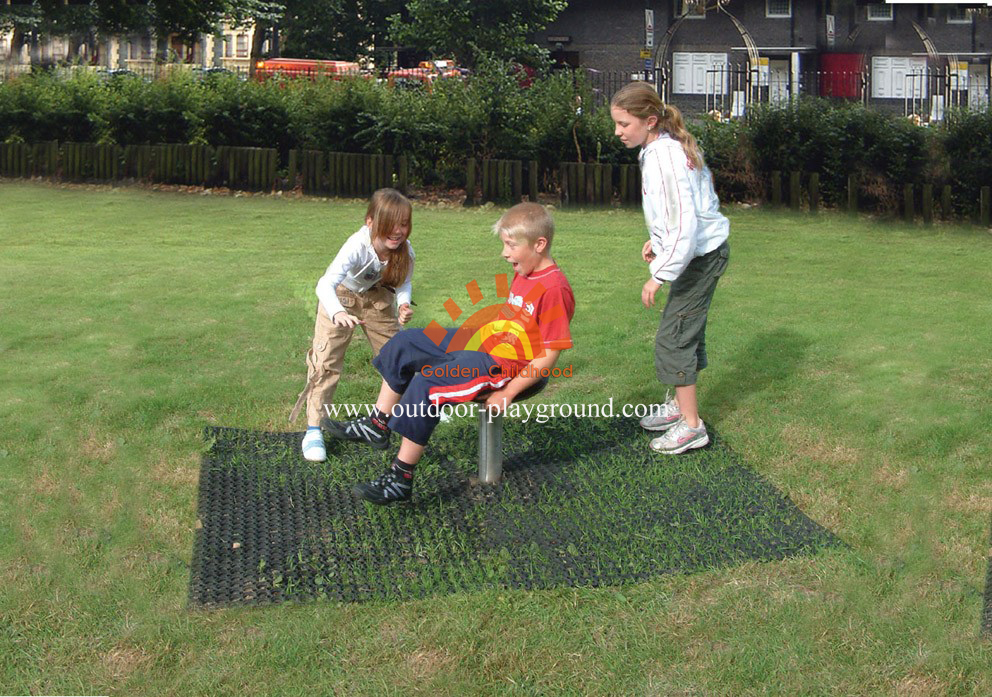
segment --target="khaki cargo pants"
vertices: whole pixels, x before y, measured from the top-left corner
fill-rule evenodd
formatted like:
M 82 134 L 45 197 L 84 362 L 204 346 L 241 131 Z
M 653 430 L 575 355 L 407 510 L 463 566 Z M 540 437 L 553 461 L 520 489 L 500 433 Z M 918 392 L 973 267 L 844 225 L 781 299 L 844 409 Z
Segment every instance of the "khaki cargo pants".
M 295 421 L 302 406 L 305 402 L 308 427 L 317 427 L 324 413 L 323 404 L 330 404 L 340 378 L 346 350 L 354 334 L 354 328 L 337 326 L 332 322 L 322 304 L 318 304 L 313 341 L 306 357 L 308 373 L 306 386 L 299 396 L 290 415 L 290 422 Z M 345 311 L 364 321 L 361 327 L 369 341 L 375 356 L 382 346 L 400 330 L 394 307 L 395 293 L 383 287 L 376 287 L 358 295 L 340 284 L 337 289 L 337 296 Z

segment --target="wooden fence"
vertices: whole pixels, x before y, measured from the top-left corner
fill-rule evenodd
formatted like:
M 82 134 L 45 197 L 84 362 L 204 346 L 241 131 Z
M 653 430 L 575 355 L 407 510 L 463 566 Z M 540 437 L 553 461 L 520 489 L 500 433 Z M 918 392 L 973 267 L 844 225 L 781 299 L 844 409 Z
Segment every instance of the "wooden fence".
M 128 179 L 181 185 L 222 186 L 241 190 L 268 191 L 300 188 L 306 194 L 367 197 L 377 189 L 390 185 L 406 193 L 408 186 L 408 162 L 405 156 L 355 154 L 296 149 L 289 151 L 284 165 L 276 149 L 179 144 L 126 146 L 52 141 L 34 144 L 0 143 L 0 177 L 45 177 L 68 181 L 118 181 Z M 561 163 L 555 173 L 541 172 L 538 162 L 471 158 L 466 163 L 466 205 L 490 202 L 510 205 L 523 199 L 536 200 L 541 192 L 559 195 L 561 207 L 625 205 L 640 206 L 641 182 L 638 166 L 585 163 Z M 770 171 L 767 198 L 773 205 L 817 213 L 821 207 L 819 173 Z M 900 198 L 899 212 L 907 222 L 920 218 L 928 225 L 937 217 L 953 218 L 951 186 L 935 192 L 930 184 L 918 188 L 906 183 Z M 976 222 L 988 228 L 992 203 L 992 188 L 983 186 L 974 210 Z M 846 210 L 859 211 L 859 183 L 853 175 L 847 180 Z
M 945 184 L 937 194 L 931 184 L 920 185 L 904 184 L 899 203 L 899 213 L 906 222 L 914 222 L 919 216 L 926 225 L 932 224 L 936 216 L 948 221 L 955 216 L 952 204 L 952 187 Z M 788 196 L 788 207 L 795 211 L 806 210 L 816 214 L 821 207 L 818 173 L 789 172 L 787 184 L 781 171 L 771 171 L 770 176 L 770 188 L 768 199 L 773 206 L 784 206 Z M 985 227 L 990 227 L 992 208 L 992 186 L 982 186 L 979 193 L 976 222 Z M 860 183 L 856 175 L 848 175 L 844 209 L 854 214 L 860 210 Z
M 67 181 L 86 181 L 109 182 L 131 179 L 160 183 L 203 186 L 224 186 L 238 190 L 266 191 L 301 188 L 304 193 L 366 197 L 379 188 L 390 185 L 405 192 L 408 183 L 407 158 L 399 157 L 302 150 L 291 150 L 283 168 L 277 149 L 265 148 L 173 144 L 159 145 L 127 145 L 54 142 L 37 144 L 9 143 L 0 144 L 0 177 L 47 177 Z

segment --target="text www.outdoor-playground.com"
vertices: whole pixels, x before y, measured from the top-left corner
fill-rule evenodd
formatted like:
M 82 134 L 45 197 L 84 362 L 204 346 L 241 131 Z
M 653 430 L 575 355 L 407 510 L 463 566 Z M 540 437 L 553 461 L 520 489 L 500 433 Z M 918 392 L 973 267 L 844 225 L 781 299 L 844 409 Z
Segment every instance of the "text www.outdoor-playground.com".
M 631 404 L 616 405 L 611 397 L 605 404 L 571 404 L 512 402 L 505 411 L 505 416 L 527 422 L 532 418 L 539 424 L 544 424 L 554 418 L 596 418 L 635 417 L 639 418 L 649 415 L 657 415 L 661 405 Z M 439 407 L 435 404 L 395 405 L 391 411 L 390 416 L 427 417 L 438 417 L 442 410 L 449 410 L 452 415 L 458 417 L 466 417 L 475 415 L 481 405 L 472 402 L 468 403 L 451 404 Z M 371 404 L 324 404 L 323 408 L 329 419 L 336 420 L 340 418 L 351 419 L 371 415 L 375 405 Z M 489 411 L 487 419 L 492 422 L 498 415 L 495 411 Z

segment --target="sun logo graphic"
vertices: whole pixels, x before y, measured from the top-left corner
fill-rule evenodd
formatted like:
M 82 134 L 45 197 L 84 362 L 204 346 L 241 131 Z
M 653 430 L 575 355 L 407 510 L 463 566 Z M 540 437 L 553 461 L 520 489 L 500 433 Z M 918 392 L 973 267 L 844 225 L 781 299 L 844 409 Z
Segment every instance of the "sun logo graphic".
M 497 297 L 506 300 L 481 307 L 461 322 L 446 349 L 448 353 L 463 350 L 482 351 L 496 358 L 529 362 L 546 353 L 537 323 L 555 319 L 544 312 L 539 318 L 534 316 L 537 302 L 546 289 L 538 282 L 524 297 L 511 294 L 506 273 L 494 276 Z M 431 321 L 423 331 L 426 336 L 438 346 L 446 336 L 446 331 L 437 321 Z M 465 285 L 469 300 L 474 307 L 485 299 L 477 281 L 473 280 Z M 453 322 L 457 322 L 466 312 L 454 299 L 450 298 L 443 305 Z M 562 308 L 555 308 L 560 315 Z

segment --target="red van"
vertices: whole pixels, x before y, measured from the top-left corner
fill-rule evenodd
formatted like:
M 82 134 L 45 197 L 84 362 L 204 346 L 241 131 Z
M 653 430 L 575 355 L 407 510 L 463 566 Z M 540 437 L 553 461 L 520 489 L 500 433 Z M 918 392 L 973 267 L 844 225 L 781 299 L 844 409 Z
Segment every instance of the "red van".
M 271 58 L 256 62 L 255 78 L 260 81 L 279 75 L 296 78 L 315 79 L 320 76 L 338 79 L 344 76 L 360 76 L 361 72 L 359 64 L 355 62 L 345 61 L 286 58 Z

